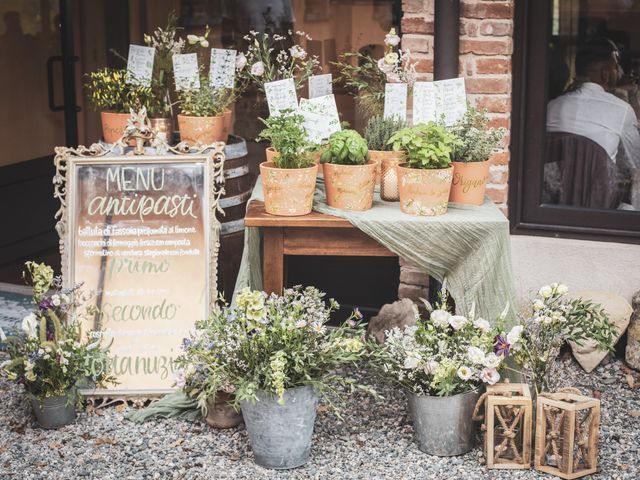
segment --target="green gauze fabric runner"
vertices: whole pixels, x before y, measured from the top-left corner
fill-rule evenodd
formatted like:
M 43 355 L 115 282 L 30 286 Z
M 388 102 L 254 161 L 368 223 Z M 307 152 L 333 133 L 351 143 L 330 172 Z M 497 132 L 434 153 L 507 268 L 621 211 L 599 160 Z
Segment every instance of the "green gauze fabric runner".
M 515 321 L 516 296 L 512 270 L 509 228 L 508 221 L 497 207 L 487 198 L 481 207 L 451 204 L 446 215 L 431 217 L 408 216 L 400 211 L 398 202 L 386 202 L 381 200 L 376 188 L 373 208 L 363 212 L 354 212 L 334 209 L 326 205 L 323 180 L 318 180 L 314 202 L 314 210 L 343 218 L 399 256 L 423 270 L 441 282 L 446 278 L 447 287 L 455 301 L 459 314 L 468 314 L 475 302 L 476 314 L 490 321 L 496 320 L 508 302 L 510 310 L 507 320 L 507 326 Z M 234 294 L 244 287 L 262 289 L 262 269 L 259 228 L 247 227 L 245 231 L 245 242 L 242 260 Z M 261 181 L 259 177 L 250 200 L 263 200 Z
M 143 423 L 148 420 L 156 418 L 177 418 L 193 422 L 196 422 L 202 419 L 202 414 L 197 405 L 197 401 L 186 396 L 182 391 L 178 391 L 166 395 L 162 398 L 151 403 L 146 408 L 132 411 L 126 414 L 125 418 L 135 423 Z

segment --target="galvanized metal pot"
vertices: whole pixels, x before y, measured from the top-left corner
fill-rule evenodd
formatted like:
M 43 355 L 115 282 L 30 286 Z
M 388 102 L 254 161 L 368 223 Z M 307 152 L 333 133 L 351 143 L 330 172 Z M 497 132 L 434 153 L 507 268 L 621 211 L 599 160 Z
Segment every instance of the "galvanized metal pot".
M 466 393 L 445 397 L 418 395 L 408 392 L 408 403 L 413 422 L 416 440 L 420 450 L 431 455 L 444 456 L 451 456 L 464 454 L 472 448 L 475 440 L 472 414 L 479 395 L 477 391 L 471 391 Z
M 241 402 L 242 413 L 249 437 L 256 464 L 266 468 L 277 469 L 288 469 L 298 467 L 305 464 L 309 460 L 311 443 L 318 400 L 318 393 L 310 385 L 286 390 L 284 394 L 284 405 L 277 404 L 278 399 L 264 392 L 258 392 L 258 399 L 255 403 L 248 401 Z
M 75 399 L 75 393 L 69 393 L 68 395 L 51 397 L 47 397 L 43 399 L 37 399 L 31 398 L 30 400 L 37 423 L 43 428 L 48 429 L 56 429 L 66 425 L 72 424 L 75 420 L 76 416 Z

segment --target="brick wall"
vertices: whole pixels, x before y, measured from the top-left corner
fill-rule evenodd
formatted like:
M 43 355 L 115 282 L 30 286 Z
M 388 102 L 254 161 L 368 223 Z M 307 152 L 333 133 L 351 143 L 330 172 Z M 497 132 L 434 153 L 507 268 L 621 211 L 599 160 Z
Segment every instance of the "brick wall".
M 466 78 L 467 97 L 472 105 L 489 112 L 492 126 L 510 128 L 511 98 L 511 66 L 514 0 L 505 1 L 491 0 L 461 0 L 460 39 L 460 57 L 459 74 Z M 416 61 L 420 80 L 433 81 L 434 16 L 434 0 L 403 0 L 402 37 L 402 48 L 412 51 L 412 58 Z M 507 209 L 509 151 L 508 147 L 510 140 L 508 133 L 499 152 L 493 154 L 487 193 L 506 215 Z M 429 277 L 401 259 L 400 264 L 401 268 L 399 298 L 413 298 L 426 297 Z
M 511 96 L 511 65 L 514 0 L 507 1 L 487 0 L 461 0 L 460 39 L 460 60 L 459 73 L 465 77 L 468 97 L 471 104 L 489 112 L 492 126 L 510 128 Z M 434 0 L 403 0 L 402 37 L 402 48 L 411 50 L 413 59 L 417 61 L 417 69 L 421 80 L 433 80 L 434 16 Z M 506 214 L 508 185 L 509 141 L 508 135 L 503 142 L 503 148 L 493 156 L 487 193 Z

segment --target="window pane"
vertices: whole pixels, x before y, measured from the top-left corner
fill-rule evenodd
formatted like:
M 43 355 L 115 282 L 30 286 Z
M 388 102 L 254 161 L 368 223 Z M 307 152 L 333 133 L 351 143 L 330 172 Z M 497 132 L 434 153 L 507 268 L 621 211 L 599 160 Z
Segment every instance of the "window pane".
M 547 127 L 542 188 L 542 203 L 594 209 L 619 209 L 640 211 L 640 136 L 637 117 L 640 113 L 638 78 L 640 63 L 640 3 L 628 1 L 582 0 L 554 0 L 550 27 L 552 37 L 549 45 Z

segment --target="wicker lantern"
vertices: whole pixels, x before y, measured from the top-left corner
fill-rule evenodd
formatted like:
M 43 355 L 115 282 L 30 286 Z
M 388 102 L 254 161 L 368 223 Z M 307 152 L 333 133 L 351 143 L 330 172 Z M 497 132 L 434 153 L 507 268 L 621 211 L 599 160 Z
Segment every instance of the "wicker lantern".
M 483 430 L 485 430 L 485 456 L 487 468 L 500 469 L 529 469 L 531 465 L 532 401 L 528 385 L 504 383 L 487 387 Z
M 600 400 L 583 396 L 575 389 L 570 389 L 578 393 L 565 391 L 556 393 L 542 393 L 537 400 L 536 436 L 535 447 L 535 469 L 558 476 L 565 479 L 573 479 L 592 474 L 597 471 L 597 446 L 599 433 L 600 415 Z

